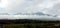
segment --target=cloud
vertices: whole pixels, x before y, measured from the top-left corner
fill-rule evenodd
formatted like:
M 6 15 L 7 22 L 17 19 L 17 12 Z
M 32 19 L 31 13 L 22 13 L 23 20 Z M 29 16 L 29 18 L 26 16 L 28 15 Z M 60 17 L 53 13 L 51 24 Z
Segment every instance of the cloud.
M 5 5 L 7 6 L 4 8 L 6 10 L 1 12 L 6 12 L 10 14 L 23 13 L 32 13 L 41 12 L 45 14 L 51 14 L 56 15 L 54 14 L 59 15 L 60 13 L 59 14 L 60 10 L 59 12 L 60 8 L 59 10 L 60 5 L 60 0 L 5 0 L 9 3 Z M 2 8 L 1 10 L 3 10 Z
M 7 3 L 9 3 L 7 7 L 8 12 L 11 13 L 29 13 L 39 11 L 37 10 L 38 8 L 36 5 L 42 2 L 43 2 L 43 0 L 9 0 L 9 2 Z M 36 7 L 37 7 L 37 8 L 36 9 Z M 41 2 L 40 2 L 40 1 L 41 1 Z
M 2 18 L 6 19 L 4 18 L 8 19 L 6 18 L 11 19 L 22 19 L 20 18 L 24 19 L 26 18 L 29 19 L 27 18 L 31 19 L 33 18 L 33 19 L 37 18 L 41 20 L 60 20 L 60 18 L 56 18 L 59 17 L 60 17 L 60 16 L 55 17 L 51 16 L 44 16 L 47 15 L 60 15 L 60 0 L 8 0 L 8 3 L 5 8 L 1 9 L 0 8 L 0 13 L 4 13 L 3 14 L 3 15 L 1 15 L 0 14 L 0 19 L 4 19 Z M 8 14 L 24 14 L 25 15 L 9 15 Z M 42 16 L 37 16 L 39 15 L 44 15 Z M 33 14 L 37 14 L 35 15 L 33 15 Z M 4 15 L 5 14 L 7 14 L 7 15 Z M 28 15 L 29 14 L 30 14 L 32 15 Z M 26 16 L 25 14 L 27 14 Z
M 17 13 L 14 15 L 47 15 L 41 12 L 36 12 L 34 13 Z
M 50 9 L 46 12 L 50 14 L 60 15 L 60 3 L 58 3 L 54 5 L 51 9 L 49 8 Z

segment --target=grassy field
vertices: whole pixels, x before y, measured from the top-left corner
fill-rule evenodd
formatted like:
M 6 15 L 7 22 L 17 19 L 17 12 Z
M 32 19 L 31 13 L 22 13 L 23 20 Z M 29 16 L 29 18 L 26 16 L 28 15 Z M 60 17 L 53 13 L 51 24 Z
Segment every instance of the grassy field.
M 60 28 L 60 23 L 27 23 L 25 24 L 6 24 L 2 25 L 5 27 L 3 28 Z
M 60 28 L 60 21 L 46 21 L 34 20 L 25 20 L 27 19 L 21 20 L 22 19 L 18 20 L 3 20 L 5 21 L 0 20 L 1 21 L 3 22 L 0 22 L 1 23 L 3 24 L 3 28 Z

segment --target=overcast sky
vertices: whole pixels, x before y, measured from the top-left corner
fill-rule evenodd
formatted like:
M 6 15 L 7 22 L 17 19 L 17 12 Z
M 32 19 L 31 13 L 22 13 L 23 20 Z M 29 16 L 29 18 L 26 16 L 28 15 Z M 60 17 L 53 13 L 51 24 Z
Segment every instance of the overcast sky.
M 60 15 L 60 0 L 0 0 L 0 19 L 7 19 L 7 18 L 10 19 L 11 18 L 12 19 L 13 18 L 13 19 L 18 19 L 19 18 L 20 19 L 20 18 L 27 18 L 27 19 L 30 19 L 31 18 L 32 19 L 32 18 L 35 19 L 35 18 L 38 18 L 42 20 L 44 19 L 44 20 L 60 20 L 60 18 L 57 18 L 52 16 L 46 16 L 46 15 Z M 8 15 L 8 14 L 32 14 L 32 15 Z M 1 13 L 3 13 L 3 15 L 1 15 Z M 33 14 L 37 14 L 37 15 L 33 15 Z M 39 16 L 39 15 L 43 15 L 43 16 Z M 6 13 L 5 16 L 4 13 Z M 57 17 L 60 17 L 60 16 L 57 16 Z M 7 14 L 7 13 L 9 13 Z M 40 14 L 38 15 L 38 14 Z M 6 14 L 7 14 L 7 15 Z
M 11 14 L 20 13 L 31 13 L 29 14 L 33 13 L 40 12 L 47 14 L 50 14 L 55 15 L 53 14 L 60 15 L 60 0 L 1 0 L 0 3 L 0 13 L 7 13 Z

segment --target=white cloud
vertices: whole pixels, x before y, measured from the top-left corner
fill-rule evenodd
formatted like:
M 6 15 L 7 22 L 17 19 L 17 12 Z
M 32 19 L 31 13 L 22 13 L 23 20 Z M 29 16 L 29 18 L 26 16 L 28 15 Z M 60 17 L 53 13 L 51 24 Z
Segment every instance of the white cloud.
M 55 14 L 60 15 L 60 0 L 8 0 L 8 4 L 5 4 L 3 9 L 0 9 L 0 14 L 2 12 L 3 13 L 7 13 L 5 14 L 9 13 L 10 14 L 21 13 L 25 14 L 26 13 L 33 14 L 37 12 L 43 12 L 43 14 L 50 14 L 54 16 Z M 50 16 L 51 17 L 47 16 L 43 16 L 33 15 L 35 16 L 31 15 L 0 15 L 0 19 L 3 18 L 14 19 L 16 19 L 20 18 L 18 19 L 24 18 L 22 19 L 28 18 L 26 19 L 30 18 L 28 19 L 32 18 L 30 19 L 35 18 L 33 19 L 38 18 L 40 19 L 40 17 L 42 21 L 43 19 L 46 20 L 51 20 L 51 19 L 54 20 L 60 20 L 60 18 L 57 18 Z M 58 15 L 57 17 L 59 17 Z M 5 0 L 5 2 L 6 2 L 6 1 Z M 6 5 L 6 6 L 5 7 L 5 5 Z M 53 18 L 54 19 L 52 19 L 52 18 Z
M 60 4 L 60 0 L 6 0 L 7 1 L 1 0 L 4 1 L 3 3 L 5 2 L 5 3 L 9 3 L 4 5 L 5 6 L 5 11 L 3 11 L 4 12 L 6 11 L 6 12 L 8 12 L 9 14 L 14 14 L 14 13 L 35 13 L 35 12 L 42 12 L 46 14 L 56 14 L 59 15 L 60 13 L 59 13 L 60 11 L 59 10 L 60 10 L 59 5 Z M 6 6 L 5 5 L 6 5 Z M 59 9 L 58 9 L 59 8 Z
M 51 13 L 51 14 L 54 14 L 53 12 L 55 12 L 55 15 L 57 13 L 55 10 L 55 9 L 53 9 L 56 6 L 57 3 L 60 4 L 60 0 L 8 0 L 8 4 L 7 6 L 6 9 L 8 13 L 13 14 L 13 13 L 35 13 L 35 12 L 41 11 L 44 12 L 44 13 L 49 14 Z M 58 14 L 59 14 L 59 11 Z M 57 8 L 58 8 L 58 7 Z M 59 9 L 58 9 L 59 10 Z M 51 11 L 52 10 L 52 11 Z

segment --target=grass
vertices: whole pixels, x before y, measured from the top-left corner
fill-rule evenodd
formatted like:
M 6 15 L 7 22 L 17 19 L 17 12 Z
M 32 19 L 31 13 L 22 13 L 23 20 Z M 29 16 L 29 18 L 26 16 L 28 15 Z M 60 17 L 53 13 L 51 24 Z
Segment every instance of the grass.
M 56 22 L 52 23 L 47 23 L 49 22 L 45 23 L 44 22 L 42 23 L 31 23 L 19 24 L 6 24 L 2 25 L 5 27 L 3 28 L 60 28 L 60 23 L 54 23 Z
M 27 19 L 21 20 L 22 19 L 18 20 L 5 20 L 2 22 L 0 23 L 3 23 L 3 28 L 60 28 L 60 21 L 46 21 L 34 20 L 25 20 Z M 5 23 L 5 24 L 4 25 L 4 23 Z

